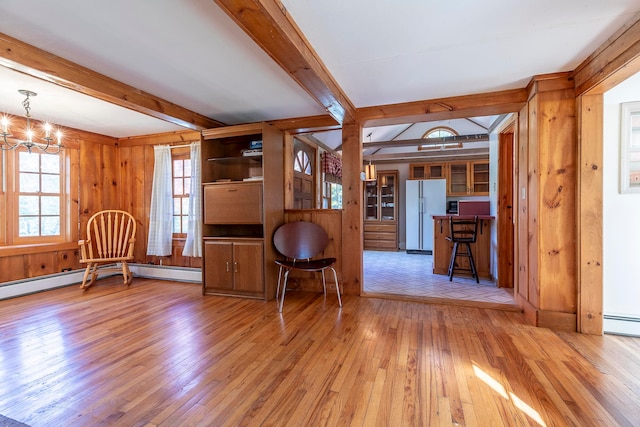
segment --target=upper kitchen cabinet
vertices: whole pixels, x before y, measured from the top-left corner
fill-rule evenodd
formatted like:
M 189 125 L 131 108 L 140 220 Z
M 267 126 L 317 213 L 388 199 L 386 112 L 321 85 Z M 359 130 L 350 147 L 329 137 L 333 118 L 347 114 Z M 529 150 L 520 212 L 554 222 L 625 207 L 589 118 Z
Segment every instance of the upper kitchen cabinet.
M 409 179 L 415 180 L 422 179 L 442 179 L 446 178 L 446 163 L 429 163 L 409 164 L 409 171 L 410 175 Z
M 489 160 L 481 160 L 479 161 L 471 161 L 449 162 L 448 166 L 447 181 L 447 196 L 489 196 Z

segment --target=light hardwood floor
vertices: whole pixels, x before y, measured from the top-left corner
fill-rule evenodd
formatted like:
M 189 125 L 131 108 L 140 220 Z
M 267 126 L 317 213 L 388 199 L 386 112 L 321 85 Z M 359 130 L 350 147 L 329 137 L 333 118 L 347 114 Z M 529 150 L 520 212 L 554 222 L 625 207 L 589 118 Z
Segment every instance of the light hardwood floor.
M 530 425 L 565 426 L 640 426 L 640 340 L 635 338 L 557 333 L 525 325 L 519 312 L 345 296 L 343 309 L 338 308 L 335 296 L 288 291 L 283 313 L 278 314 L 275 302 L 209 296 L 203 297 L 198 285 L 138 279 L 126 290 L 118 277 L 100 280 L 86 293 L 73 286 L 0 302 L 0 414 L 34 426 L 221 426 L 234 425 L 471 426 Z

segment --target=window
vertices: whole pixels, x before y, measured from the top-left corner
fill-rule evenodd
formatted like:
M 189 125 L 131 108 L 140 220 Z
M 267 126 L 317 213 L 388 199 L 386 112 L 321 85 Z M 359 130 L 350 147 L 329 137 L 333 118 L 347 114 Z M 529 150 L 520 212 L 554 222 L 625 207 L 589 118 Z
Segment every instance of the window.
M 2 184 L 0 216 L 4 227 L 0 235 L 2 244 L 62 243 L 68 237 L 65 216 L 65 207 L 67 202 L 64 151 L 56 154 L 45 154 L 35 150 L 30 153 L 23 149 L 19 149 L 3 152 L 2 171 Z
M 294 170 L 298 172 L 302 172 L 307 175 L 312 175 L 312 167 L 308 155 L 304 151 L 300 150 L 295 154 L 294 166 Z
M 431 150 L 436 149 L 457 148 L 461 148 L 463 143 L 457 142 L 446 142 L 447 138 L 451 139 L 458 135 L 456 131 L 450 128 L 446 127 L 437 127 L 428 131 L 423 135 L 422 139 L 442 139 L 442 143 L 425 145 L 419 146 L 418 150 Z
M 620 185 L 621 193 L 636 193 L 640 192 L 640 102 L 622 103 L 621 114 L 621 152 Z
M 188 226 L 189 202 L 189 196 L 191 176 L 191 161 L 188 154 L 176 154 L 172 155 L 173 194 L 173 233 L 186 235 Z
M 323 209 L 342 209 L 342 185 L 334 182 L 324 181 L 323 196 Z
M 18 237 L 61 236 L 61 181 L 60 158 L 58 154 L 43 154 L 20 151 L 18 161 L 19 178 L 18 183 Z

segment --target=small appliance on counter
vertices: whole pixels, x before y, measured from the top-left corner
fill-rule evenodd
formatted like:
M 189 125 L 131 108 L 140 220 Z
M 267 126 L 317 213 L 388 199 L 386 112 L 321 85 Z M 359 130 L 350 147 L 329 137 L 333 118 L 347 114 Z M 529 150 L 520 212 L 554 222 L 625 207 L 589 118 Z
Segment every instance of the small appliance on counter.
M 447 214 L 454 214 L 452 215 L 458 214 L 458 201 L 448 201 L 447 204 Z
M 490 215 L 490 201 L 462 201 L 462 200 L 458 202 L 458 215 Z

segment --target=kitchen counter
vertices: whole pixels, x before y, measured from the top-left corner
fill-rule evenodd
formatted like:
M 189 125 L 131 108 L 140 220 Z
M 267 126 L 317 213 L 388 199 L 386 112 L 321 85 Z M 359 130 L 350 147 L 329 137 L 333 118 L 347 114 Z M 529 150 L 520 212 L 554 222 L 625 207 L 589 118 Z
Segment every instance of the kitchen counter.
M 433 215 L 434 225 L 433 273 L 446 275 L 448 272 L 448 268 L 453 247 L 453 243 L 446 239 L 449 234 L 449 217 L 464 219 L 473 219 L 475 215 Z M 477 215 L 478 219 L 478 232 L 476 238 L 476 242 L 470 245 L 474 258 L 477 271 L 480 278 L 492 279 L 491 258 L 491 229 L 495 217 L 490 215 Z M 469 268 L 468 261 L 465 257 L 461 257 L 455 262 L 462 268 Z M 456 271 L 455 275 L 471 273 L 461 271 L 461 272 Z

